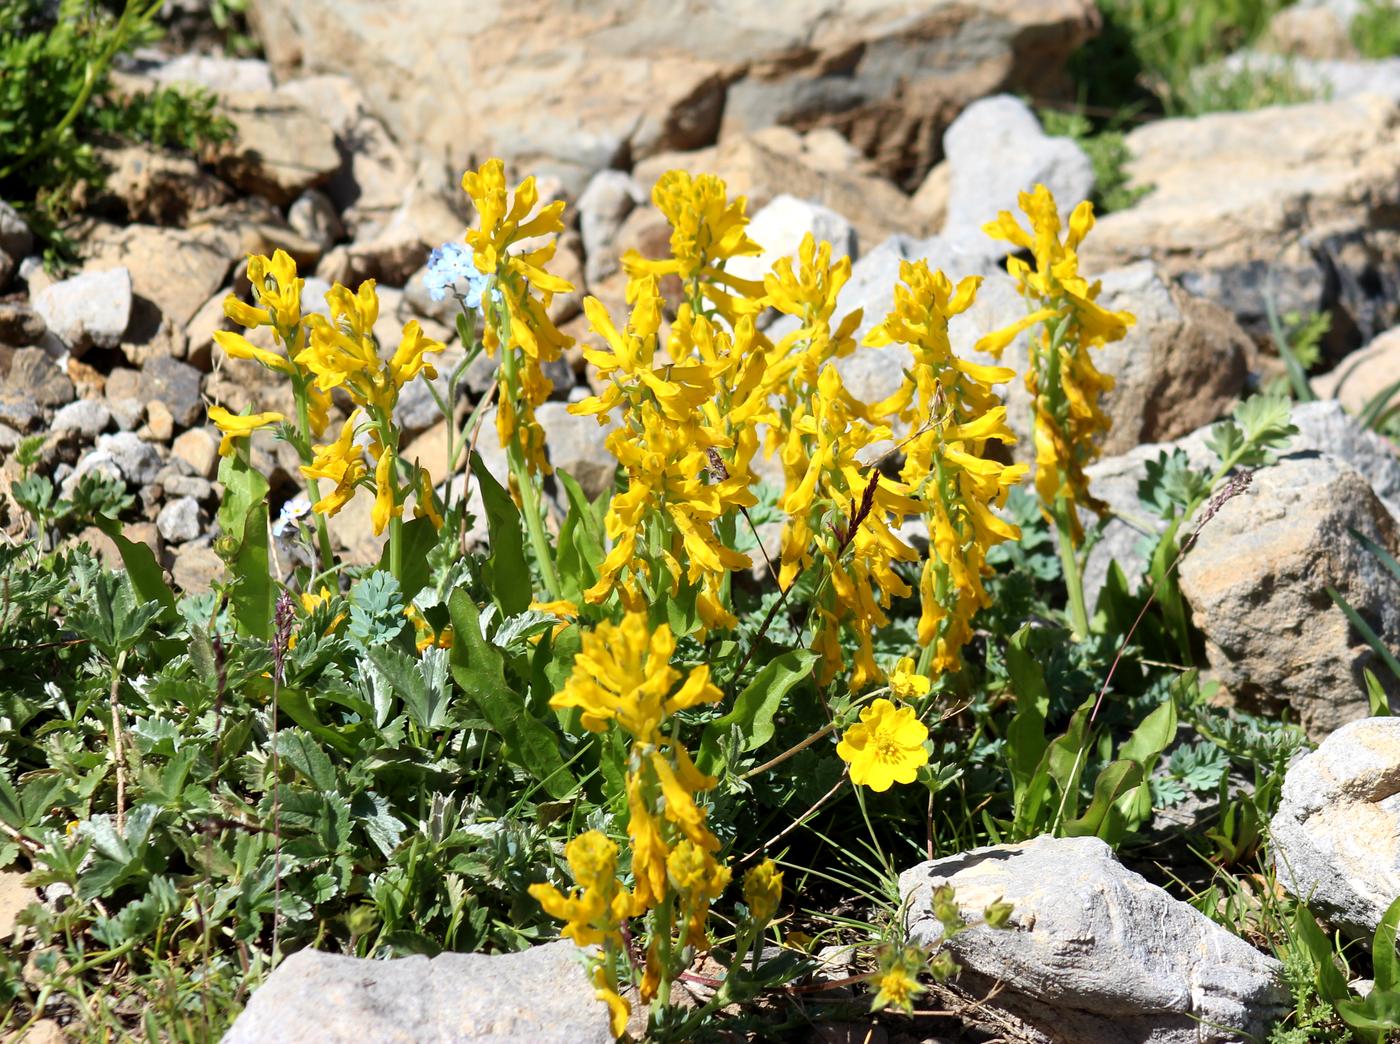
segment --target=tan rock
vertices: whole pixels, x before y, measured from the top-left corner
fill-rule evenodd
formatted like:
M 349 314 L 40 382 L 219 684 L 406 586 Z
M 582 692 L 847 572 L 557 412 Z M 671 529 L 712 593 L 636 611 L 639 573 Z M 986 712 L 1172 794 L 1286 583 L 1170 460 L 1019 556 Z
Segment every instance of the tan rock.
M 5 1044 L 67 1044 L 70 1038 L 66 1034 L 58 1022 L 52 1019 L 44 1018 L 37 1021 L 22 1034 L 16 1034 L 6 1038 Z
M 124 266 L 129 269 L 134 293 L 153 302 L 164 316 L 182 330 L 211 295 L 222 286 L 237 256 L 237 242 L 222 232 L 159 228 L 147 225 L 114 226 L 98 224 L 83 238 L 82 247 L 89 268 L 98 269 Z
M 225 203 L 231 194 L 225 183 L 207 173 L 190 156 L 145 145 L 132 145 L 119 148 L 98 150 L 100 157 L 110 168 L 104 187 L 105 193 L 118 199 L 131 221 L 166 226 L 182 226 L 191 213 Z
M 1359 414 L 1364 411 L 1373 398 L 1400 382 L 1400 327 L 1396 327 L 1378 336 L 1363 349 L 1348 356 L 1332 371 L 1313 378 L 1310 383 L 1315 394 L 1320 398 L 1337 398 L 1349 412 Z M 1400 393 L 1391 391 L 1392 400 Z
M 167 442 L 173 437 L 174 429 L 174 420 L 169 408 L 162 401 L 153 400 L 147 403 L 145 427 L 138 433 L 143 437 L 152 441 Z
M 235 330 L 235 324 L 225 316 L 224 304 L 227 294 L 223 289 L 216 292 L 204 303 L 185 327 L 186 349 L 186 362 L 205 373 L 212 367 L 213 337 L 215 332 Z
M 195 474 L 207 479 L 212 479 L 217 473 L 219 460 L 218 449 L 221 438 L 214 429 L 200 427 L 187 430 L 175 438 L 172 444 L 172 456 L 179 458 L 189 464 Z
M 199 594 L 208 591 L 224 572 L 224 561 L 209 547 L 192 545 L 182 547 L 175 556 L 171 569 L 172 579 L 176 587 L 185 594 Z
M 278 249 L 285 251 L 297 262 L 300 270 L 313 270 L 323 253 L 321 244 L 295 231 L 271 204 L 257 197 L 247 197 L 236 202 L 206 209 L 191 217 L 189 227 L 194 230 L 206 230 L 225 236 L 232 255 L 241 260 L 251 254 L 270 256 Z
M 1319 60 L 1354 59 L 1359 56 L 1350 38 L 1347 27 L 1332 8 L 1326 5 L 1308 6 L 1298 5 L 1284 8 L 1274 15 L 1260 44 L 1261 48 L 1283 55 Z
M 941 228 L 946 220 L 951 183 L 951 166 L 945 161 L 936 165 L 931 169 L 910 199 L 910 206 L 920 214 L 931 228 Z
M 279 73 L 346 72 L 363 92 L 372 110 L 404 141 L 461 169 L 475 155 L 500 155 L 516 166 L 560 175 L 575 194 L 598 169 L 668 150 L 693 149 L 715 141 L 723 118 L 726 136 L 741 136 L 771 124 L 835 128 L 876 160 L 885 174 L 917 180 L 938 157 L 940 132 L 968 100 L 1000 89 L 1043 94 L 1058 86 L 1066 57 L 1093 31 L 1097 15 L 1089 0 L 874 1 L 845 7 L 795 0 L 743 5 L 686 5 L 635 0 L 565 10 L 544 0 L 487 0 L 466 18 L 444 19 L 432 0 L 412 0 L 389 7 L 364 0 L 254 0 L 249 12 Z M 470 99 L 470 105 L 444 104 L 444 99 Z
M 38 901 L 38 894 L 34 889 L 24 885 L 25 874 L 13 871 L 0 871 L 0 941 L 7 940 L 15 936 L 18 927 L 17 916 L 28 906 Z
M 1394 276 L 1400 257 L 1400 103 L 1372 94 L 1337 101 L 1156 121 L 1127 134 L 1132 183 L 1152 190 L 1132 207 L 1103 217 L 1080 249 L 1085 269 L 1093 272 L 1149 257 L 1193 294 L 1221 302 L 1256 337 L 1267 336 L 1265 301 L 1270 295 L 1278 312 L 1330 309 L 1334 314 L 1332 344 L 1339 348 L 1351 337 L 1368 338 L 1400 321 L 1400 286 Z
M 220 174 L 241 189 L 261 195 L 281 206 L 291 202 L 302 190 L 325 183 L 342 165 L 331 125 L 288 92 L 274 91 L 241 93 L 225 99 L 225 109 L 235 128 L 234 138 L 223 149 L 217 164 Z

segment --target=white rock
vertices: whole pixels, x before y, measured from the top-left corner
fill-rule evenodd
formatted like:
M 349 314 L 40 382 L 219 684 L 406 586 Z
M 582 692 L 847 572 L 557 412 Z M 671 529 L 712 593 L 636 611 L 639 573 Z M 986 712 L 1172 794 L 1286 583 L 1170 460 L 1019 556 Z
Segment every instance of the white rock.
M 755 214 L 747 230 L 750 237 L 764 249 L 763 255 L 735 257 L 726 266 L 726 271 L 745 279 L 761 280 L 777 260 L 783 257 L 796 257 L 804 237 L 810 233 L 820 245 L 823 241 L 831 243 L 833 261 L 845 255 L 855 259 L 858 253 L 858 240 L 854 227 L 841 215 L 826 207 L 784 194 L 776 197 Z
M 938 945 L 943 928 L 931 913 L 932 890 L 945 883 L 954 887 L 957 904 L 972 927 L 957 935 L 946 945 L 962 968 L 958 984 L 981 995 L 999 982 L 991 1003 L 1015 1015 L 1051 1040 L 1119 1044 L 1200 1044 L 1238 1040 L 1245 1034 L 1263 1034 L 1285 1007 L 1289 995 L 1280 987 L 1280 964 L 1119 863 L 1106 843 L 1093 837 L 1059 839 L 1043 836 L 1021 844 L 982 848 L 917 866 L 900 875 L 900 893 L 908 905 L 909 936 L 919 944 Z M 980 924 L 983 909 L 999 899 L 1013 905 L 1007 929 L 994 929 Z
M 47 287 L 34 298 L 33 305 L 45 321 L 50 331 L 60 337 L 77 356 L 91 347 L 112 348 L 118 347 L 130 321 L 132 306 L 132 280 L 127 267 L 115 267 L 106 270 L 85 272 Z
M 94 438 L 106 429 L 111 420 L 111 411 L 99 400 L 78 400 L 62 407 L 56 412 L 51 423 L 51 430 L 55 432 L 75 430 L 88 438 Z
M 198 537 L 200 532 L 200 510 L 197 500 L 191 496 L 182 496 L 164 505 L 158 516 L 156 524 L 162 538 L 169 544 L 185 543 Z

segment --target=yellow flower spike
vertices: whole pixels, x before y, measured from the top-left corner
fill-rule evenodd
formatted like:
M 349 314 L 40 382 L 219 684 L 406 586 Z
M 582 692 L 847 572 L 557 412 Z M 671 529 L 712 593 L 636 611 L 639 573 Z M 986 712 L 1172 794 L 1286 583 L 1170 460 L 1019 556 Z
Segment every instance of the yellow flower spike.
M 236 415 L 219 406 L 208 407 L 208 417 L 223 434 L 218 451 L 220 456 L 226 457 L 234 453 L 234 439 L 251 436 L 252 432 L 285 421 L 284 415 L 276 412 L 267 412 L 248 415 Z
M 330 517 L 340 510 L 353 496 L 357 485 L 366 475 L 363 453 L 354 443 L 357 426 L 362 416 L 361 410 L 355 410 L 346 420 L 337 439 L 329 445 L 314 447 L 312 464 L 300 466 L 302 472 L 307 478 L 325 479 L 336 484 L 335 488 L 313 506 L 313 511 Z
M 247 274 L 254 293 L 262 307 L 270 312 L 275 325 L 284 331 L 290 331 L 301 322 L 301 294 L 305 281 L 297 277 L 296 262 L 284 251 L 278 248 L 270 259 L 261 255 L 249 255 Z
M 744 900 L 756 925 L 766 925 L 775 915 L 782 896 L 783 874 L 772 859 L 766 859 L 746 872 L 743 883 Z
M 255 346 L 242 335 L 228 331 L 216 331 L 213 336 L 214 341 L 222 348 L 229 357 L 254 361 L 269 369 L 288 374 L 296 373 L 292 362 L 275 352 Z
M 628 773 L 626 787 L 629 819 L 627 830 L 631 841 L 632 871 L 635 882 L 635 892 L 639 906 L 644 909 L 661 902 L 665 895 L 667 869 L 668 849 L 647 799 L 643 780 L 639 773 Z
M 896 708 L 891 701 L 880 697 L 860 712 L 860 722 L 848 728 L 837 748 L 838 757 L 849 764 L 852 782 L 878 792 L 886 791 L 894 783 L 907 784 L 913 782 L 920 767 L 928 763 L 929 756 L 923 745 L 928 737 L 928 730 L 909 707 Z
M 917 672 L 914 659 L 910 657 L 904 657 L 899 660 L 894 671 L 888 677 L 891 694 L 897 699 L 908 700 L 927 696 L 931 690 L 931 679 Z

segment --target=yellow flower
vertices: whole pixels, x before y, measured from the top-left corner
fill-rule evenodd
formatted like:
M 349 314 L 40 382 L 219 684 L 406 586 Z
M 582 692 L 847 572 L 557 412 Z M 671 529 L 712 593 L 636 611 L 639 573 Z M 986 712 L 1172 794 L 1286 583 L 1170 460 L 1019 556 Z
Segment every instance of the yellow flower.
M 614 1037 L 621 1038 L 625 1033 L 631 1013 L 630 1004 L 607 981 L 606 970 L 600 965 L 594 972 L 595 999 L 605 1002 L 609 1008 L 610 1018 L 610 1030 Z
M 673 227 L 670 239 L 671 258 L 660 260 L 648 260 L 631 250 L 621 260 L 629 277 L 677 275 L 684 286 L 687 300 L 697 311 L 701 306 L 700 297 L 708 298 L 717 313 L 733 323 L 738 316 L 732 292 L 744 297 L 760 297 L 763 285 L 725 273 L 724 264 L 733 257 L 760 255 L 763 249 L 746 234 L 745 198 L 728 199 L 725 182 L 713 174 L 692 175 L 684 170 L 671 170 L 661 175 L 652 192 L 653 202 Z
M 380 390 L 377 379 L 382 366 L 373 335 L 373 328 L 378 316 L 379 303 L 374 280 L 364 280 L 356 293 L 338 284 L 325 295 L 331 318 L 317 314 L 310 317 L 311 333 L 310 344 L 296 355 L 296 362 L 316 376 L 316 387 L 325 392 L 344 385 L 358 405 L 373 405 L 384 409 L 386 404 L 376 392 Z
M 904 657 L 899 660 L 894 671 L 888 678 L 891 694 L 897 699 L 908 700 L 926 696 L 931 690 L 930 678 L 918 673 L 912 657 Z
M 723 694 L 710 681 L 708 664 L 694 668 L 678 691 L 670 693 L 682 674 L 669 665 L 676 643 L 666 623 L 651 631 L 644 613 L 627 613 L 619 625 L 605 621 L 582 637 L 581 650 L 575 659 L 573 671 L 564 688 L 549 701 L 553 709 L 581 708 L 583 726 L 591 732 L 601 732 L 614 720 L 642 746 L 656 746 L 661 742 L 660 725 L 667 716 L 697 704 L 718 702 Z
M 284 333 L 294 331 L 301 321 L 300 297 L 305 281 L 297 277 L 296 263 L 285 251 L 277 249 L 271 259 L 261 255 L 250 255 L 247 272 L 249 281 L 261 307 L 259 311 L 267 315 L 269 321 Z M 240 316 L 229 310 L 229 302 L 227 298 L 225 305 L 226 314 L 240 322 Z M 244 322 L 245 326 L 256 325 Z
M 908 1012 L 913 1010 L 913 1000 L 925 990 L 918 982 L 915 974 L 901 963 L 882 971 L 873 977 L 873 983 L 879 987 L 872 1003 L 872 1010 L 879 1010 L 889 1006 Z
M 1059 515 L 1068 525 L 1072 542 L 1078 545 L 1083 536 L 1076 505 L 1102 511 L 1104 506 L 1090 495 L 1085 469 L 1101 452 L 1101 436 L 1109 429 L 1110 419 L 1100 406 L 1101 395 L 1113 387 L 1113 379 L 1099 371 L 1090 358 L 1090 350 L 1122 338 L 1135 318 L 1127 312 L 1110 312 L 1096 303 L 1101 284 L 1089 282 L 1079 274 L 1077 248 L 1094 224 L 1092 205 L 1085 200 L 1073 210 L 1062 240 L 1058 207 L 1047 187 L 1038 184 L 1032 193 L 1020 193 L 1018 203 L 1030 226 L 1029 232 L 1006 210 L 983 228 L 988 235 L 1031 253 L 1033 265 L 1015 256 L 1007 259 L 1007 269 L 1032 307 L 1032 314 L 1009 330 L 984 339 L 980 347 L 998 353 L 1018 331 L 1035 322 L 1045 321 L 1039 334 L 1034 340 L 1025 379 L 1033 398 L 1037 491 L 1047 516 Z
M 889 700 L 881 698 L 861 710 L 859 722 L 847 730 L 837 748 L 838 757 L 849 764 L 852 782 L 878 792 L 886 791 L 894 783 L 908 784 L 914 781 L 918 768 L 928 763 L 929 757 L 923 745 L 928 736 L 928 730 L 918 719 L 913 710 L 907 707 L 898 708 Z
M 312 507 L 315 512 L 329 516 L 334 515 L 353 497 L 357 484 L 367 474 L 362 452 L 354 443 L 356 428 L 362 414 L 357 409 L 346 420 L 336 441 L 330 445 L 314 447 L 312 464 L 300 466 L 302 473 L 309 478 L 324 479 L 335 483 L 335 488 Z
M 395 389 L 399 389 L 423 372 L 429 380 L 435 380 L 438 374 L 431 362 L 425 358 L 425 353 L 445 351 L 445 345 L 426 336 L 417 320 L 411 320 L 405 326 L 400 344 L 386 366 Z
M 398 500 L 395 477 L 393 471 L 394 455 L 381 450 L 375 471 L 375 486 L 376 494 L 371 516 L 373 534 L 377 536 L 383 533 L 391 518 L 398 517 L 402 515 L 402 505 Z
M 223 432 L 218 455 L 226 457 L 234 453 L 234 439 L 250 436 L 252 432 L 286 420 L 281 413 L 269 412 L 247 415 L 236 415 L 219 406 L 211 406 L 208 410 L 209 419 Z
M 215 341 L 229 357 L 255 361 L 269 369 L 289 374 L 295 373 L 295 368 L 289 360 L 272 351 L 255 346 L 242 335 L 227 331 L 216 331 L 213 336 Z
M 757 925 L 763 925 L 772 919 L 776 912 L 782 895 L 783 874 L 772 859 L 766 859 L 746 872 L 743 883 L 744 902 L 748 905 L 752 919 Z
M 618 850 L 616 845 L 599 831 L 591 830 L 573 838 L 565 848 L 565 855 L 578 888 L 566 896 L 550 884 L 533 884 L 527 890 L 550 916 L 567 922 L 561 934 L 582 946 L 600 944 L 606 941 L 621 943 L 620 923 L 632 914 L 633 896 L 618 882 L 616 874 Z

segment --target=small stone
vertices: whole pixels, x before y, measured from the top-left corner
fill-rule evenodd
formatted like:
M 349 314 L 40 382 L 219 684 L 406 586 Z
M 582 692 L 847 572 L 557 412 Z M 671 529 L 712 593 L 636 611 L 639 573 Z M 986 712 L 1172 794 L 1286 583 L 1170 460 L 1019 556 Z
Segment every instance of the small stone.
M 239 93 L 227 99 L 227 114 L 234 124 L 236 134 L 216 165 L 221 176 L 246 192 L 264 196 L 277 205 L 287 205 L 306 189 L 326 182 L 342 166 L 332 127 L 317 114 L 304 107 L 292 94 L 276 91 Z
M 168 497 L 180 497 L 191 498 L 202 503 L 208 503 L 214 496 L 214 487 L 208 479 L 194 475 L 173 475 L 162 479 L 161 483 Z
M 114 348 L 120 345 L 131 319 L 133 304 L 133 291 L 131 274 L 126 267 L 113 267 L 103 271 L 88 271 L 49 286 L 33 299 L 33 306 L 43 318 L 49 330 L 61 338 L 74 354 L 80 356 L 90 347 Z
M 0 344 L 21 347 L 39 343 L 47 331 L 47 326 L 42 316 L 29 305 L 16 302 L 0 302 Z
M 149 360 L 142 369 L 138 395 L 148 404 L 148 416 L 151 403 L 158 402 L 167 408 L 174 423 L 182 427 L 188 427 L 198 422 L 203 413 L 204 407 L 201 391 L 201 373 L 191 365 L 172 358 L 160 357 Z
M 619 170 L 602 170 L 593 176 L 578 201 L 579 227 L 586 264 L 586 277 L 589 284 L 599 282 L 619 269 L 619 260 L 615 246 L 616 236 L 624 221 L 634 208 L 646 199 L 646 192 L 631 175 Z
M 174 585 L 185 594 L 199 594 L 207 592 L 224 571 L 224 561 L 209 546 L 193 545 L 177 549 L 171 571 Z
M 546 435 L 546 444 L 552 467 L 567 473 L 577 480 L 584 493 L 591 499 L 612 487 L 618 463 L 606 447 L 606 438 L 616 424 L 599 425 L 596 417 L 572 415 L 564 402 L 546 402 L 536 408 L 536 418 Z
M 145 415 L 145 406 L 140 399 L 128 396 L 120 398 L 108 398 L 107 404 L 114 420 L 121 431 L 133 431 L 141 425 Z
M 7 203 L 0 201 L 0 290 L 7 286 L 20 266 L 22 261 L 30 255 L 35 244 L 32 233 L 24 220 L 14 208 Z
M 14 353 L 8 375 L 5 379 L 3 387 L 8 392 L 30 397 L 40 407 L 50 408 L 64 405 L 73 401 L 75 392 L 72 380 L 62 372 L 46 352 L 39 348 L 23 348 Z
M 159 514 L 156 523 L 158 529 L 162 537 L 167 543 L 176 544 L 185 543 L 196 538 L 200 532 L 200 509 L 197 500 L 190 496 L 183 496 L 166 504 Z
M 151 441 L 160 442 L 169 442 L 173 436 L 174 430 L 174 422 L 170 411 L 162 401 L 156 400 L 148 403 L 146 410 L 146 423 L 144 427 L 145 434 Z
M 287 213 L 287 223 L 298 233 L 319 246 L 323 254 L 344 238 L 345 232 L 334 206 L 329 198 L 319 190 L 309 188 L 293 202 Z
M 108 454 L 128 483 L 133 485 L 144 486 L 154 481 L 159 473 L 162 463 L 159 453 L 153 445 L 140 439 L 136 434 L 129 432 L 120 432 L 116 434 L 100 436 L 97 441 L 97 450 Z
M 235 330 L 234 326 L 225 314 L 224 303 L 228 292 L 220 290 L 210 297 L 185 327 L 186 349 L 186 362 L 203 373 L 208 373 L 212 367 L 213 337 L 216 332 Z
M 212 479 L 217 472 L 219 458 L 218 449 L 221 437 L 207 428 L 191 428 L 174 439 L 171 450 L 173 456 L 186 462 L 197 476 Z
M 8 391 L 0 387 L 0 421 L 22 432 L 30 430 L 39 424 L 43 415 L 41 409 L 30 395 Z
M 806 235 L 811 234 L 817 243 L 828 242 L 832 245 L 832 262 L 843 256 L 857 257 L 858 241 L 854 227 L 842 216 L 829 208 L 784 194 L 776 197 L 755 214 L 747 230 L 748 235 L 764 249 L 762 255 L 737 257 L 727 263 L 725 270 L 740 278 L 761 281 L 777 260 L 784 257 L 795 258 Z
M 55 414 L 50 426 L 53 432 L 75 431 L 92 440 L 104 431 L 112 420 L 111 412 L 105 404 L 96 400 L 78 400 L 59 409 Z

